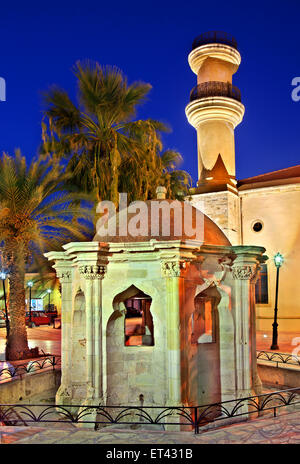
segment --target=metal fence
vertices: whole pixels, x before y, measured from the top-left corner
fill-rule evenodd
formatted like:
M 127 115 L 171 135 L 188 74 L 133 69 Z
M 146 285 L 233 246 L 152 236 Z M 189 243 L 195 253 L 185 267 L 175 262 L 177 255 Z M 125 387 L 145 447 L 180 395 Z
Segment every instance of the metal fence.
M 291 365 L 296 366 L 300 366 L 300 358 L 297 356 L 292 354 L 264 351 L 258 351 L 257 354 L 257 360 L 269 361 L 270 362 L 276 363 L 276 368 L 280 364 Z
M 56 367 L 61 365 L 61 356 L 54 356 L 50 355 L 52 356 L 47 356 L 42 358 L 19 365 L 15 366 L 9 365 L 0 369 L 0 383 L 8 380 L 14 378 L 21 378 L 25 374 L 34 372 L 49 368 L 55 369 Z
M 162 406 L 106 406 L 102 405 L 96 406 L 69 405 L 13 404 L 0 404 L 0 422 L 4 425 L 28 425 L 34 423 L 51 423 L 92 424 L 96 427 L 112 425 L 127 425 L 136 426 L 155 425 L 163 428 L 169 425 L 187 427 L 196 434 L 201 433 L 201 427 L 219 421 L 225 421 L 225 425 L 234 419 L 240 417 L 245 419 L 261 416 L 264 411 L 268 411 L 276 418 L 278 409 L 290 406 L 300 408 L 300 387 L 260 395 L 247 397 L 213 404 L 197 406 L 166 407 Z

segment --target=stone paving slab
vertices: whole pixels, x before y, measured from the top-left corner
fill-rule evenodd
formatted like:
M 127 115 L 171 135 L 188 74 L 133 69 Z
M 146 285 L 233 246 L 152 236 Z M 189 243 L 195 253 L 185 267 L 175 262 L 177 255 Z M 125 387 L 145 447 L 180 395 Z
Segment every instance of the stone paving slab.
M 47 427 L 40 428 L 28 427 L 0 427 L 0 435 L 3 443 L 28 444 L 129 444 L 137 445 L 142 444 L 245 444 L 300 444 L 300 412 L 295 413 L 286 414 L 276 418 L 260 419 L 228 426 L 221 429 L 213 430 L 197 435 L 191 432 L 145 431 L 123 431 L 125 430 L 96 431 L 79 428 L 67 429 L 62 426 L 60 429 Z

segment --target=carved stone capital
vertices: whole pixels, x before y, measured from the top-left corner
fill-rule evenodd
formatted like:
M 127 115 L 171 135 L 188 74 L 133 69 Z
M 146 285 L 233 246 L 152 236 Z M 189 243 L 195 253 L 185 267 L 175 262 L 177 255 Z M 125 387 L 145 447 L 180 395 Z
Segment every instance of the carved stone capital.
M 261 266 L 259 265 L 257 265 L 255 270 L 254 274 L 251 279 L 251 283 L 255 285 L 259 277 Z
M 56 269 L 56 275 L 59 280 L 61 284 L 66 283 L 70 283 L 72 280 L 72 274 L 71 270 L 63 269 Z
M 162 261 L 161 264 L 161 272 L 163 277 L 180 277 L 181 273 L 181 270 L 185 268 L 186 265 L 185 262 L 179 261 Z
M 92 279 L 90 280 L 99 279 L 103 279 L 105 275 L 107 269 L 105 265 L 81 265 L 83 266 L 79 266 L 79 273 L 86 279 Z
M 255 278 L 257 273 L 257 265 L 234 265 L 232 268 L 232 275 L 235 280 L 251 280 Z

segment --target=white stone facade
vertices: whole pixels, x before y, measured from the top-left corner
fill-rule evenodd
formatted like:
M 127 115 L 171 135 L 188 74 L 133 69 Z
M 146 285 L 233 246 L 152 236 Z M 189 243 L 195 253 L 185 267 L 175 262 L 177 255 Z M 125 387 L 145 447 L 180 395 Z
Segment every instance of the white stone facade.
M 196 404 L 227 400 L 260 391 L 260 383 L 256 372 L 255 339 L 255 326 L 254 283 L 259 263 L 265 260 L 263 248 L 202 245 L 176 241 L 102 244 L 98 242 L 72 243 L 64 246 L 65 252 L 49 252 L 46 257 L 53 262 L 62 287 L 62 382 L 57 395 L 57 404 L 88 404 L 137 405 L 141 394 L 147 405 L 167 405 Z M 154 331 L 154 346 L 124 346 L 124 300 L 137 292 L 141 291 L 150 296 Z M 197 297 L 203 298 L 208 302 L 213 320 L 213 340 L 204 343 L 193 339 L 195 303 Z

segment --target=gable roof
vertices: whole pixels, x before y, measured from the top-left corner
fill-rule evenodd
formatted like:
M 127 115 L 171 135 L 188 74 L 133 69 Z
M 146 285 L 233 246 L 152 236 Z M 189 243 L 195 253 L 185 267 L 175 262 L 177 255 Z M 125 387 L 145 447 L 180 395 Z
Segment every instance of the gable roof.
M 239 191 L 244 190 L 272 186 L 290 184 L 296 183 L 300 183 L 300 165 L 294 166 L 279 170 L 240 180 L 238 182 L 237 186 Z

